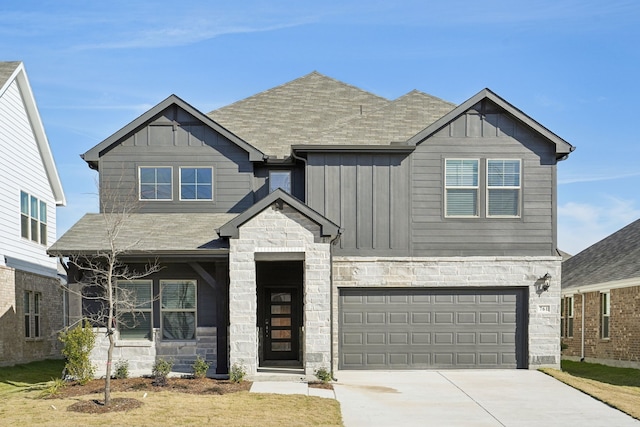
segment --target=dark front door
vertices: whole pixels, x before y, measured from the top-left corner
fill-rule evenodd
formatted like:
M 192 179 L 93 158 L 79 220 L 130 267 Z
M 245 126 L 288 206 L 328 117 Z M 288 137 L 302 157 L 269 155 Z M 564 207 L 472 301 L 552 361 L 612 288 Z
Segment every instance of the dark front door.
M 263 341 L 264 360 L 298 360 L 299 356 L 299 313 L 298 290 L 295 288 L 277 288 L 267 287 L 264 292 Z

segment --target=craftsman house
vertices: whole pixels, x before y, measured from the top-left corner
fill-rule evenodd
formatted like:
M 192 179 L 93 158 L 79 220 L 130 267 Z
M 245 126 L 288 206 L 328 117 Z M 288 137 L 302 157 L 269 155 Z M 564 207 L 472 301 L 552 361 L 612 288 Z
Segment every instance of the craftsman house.
M 10 365 L 60 356 L 56 332 L 63 328 L 63 294 L 58 277 L 56 260 L 47 256 L 46 249 L 56 238 L 56 207 L 65 205 L 65 198 L 48 142 L 23 63 L 19 62 L 0 62 L 0 184 L 0 272 L 0 366 Z
M 562 342 L 566 347 L 563 352 L 563 357 L 616 366 L 640 368 L 640 219 L 625 227 L 563 262 L 562 267 L 562 317 L 561 328 Z
M 172 95 L 84 154 L 83 159 L 100 174 L 103 214 L 87 214 L 49 249 L 52 255 L 90 255 L 105 249 L 103 215 L 119 211 L 121 201 L 133 194 L 141 206 L 128 220 L 119 238 L 129 264 L 141 263 L 153 257 L 162 264 L 163 270 L 128 286 L 159 299 L 139 309 L 136 325 L 121 325 L 114 359 L 128 359 L 133 369 L 149 371 L 156 357 L 172 358 L 183 367 L 202 354 L 221 375 L 236 363 L 244 365 L 250 375 L 276 367 L 312 376 L 315 369 L 532 368 L 560 365 L 560 259 L 556 247 L 556 166 L 574 147 L 486 88 L 458 106 L 415 90 L 392 101 L 315 72 L 206 114 Z M 95 361 L 104 361 L 104 348 L 99 346 L 94 353 Z

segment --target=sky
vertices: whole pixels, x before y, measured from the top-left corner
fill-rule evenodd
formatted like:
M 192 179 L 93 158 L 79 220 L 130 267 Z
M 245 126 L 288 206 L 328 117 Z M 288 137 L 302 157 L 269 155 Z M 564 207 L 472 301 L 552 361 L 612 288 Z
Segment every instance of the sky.
M 571 254 L 577 253 L 640 217 L 640 152 L 637 103 L 640 93 L 640 3 L 636 0 L 482 0 L 420 0 L 368 1 L 328 0 L 321 2 L 289 1 L 132 1 L 32 0 L 0 3 L 0 61 L 23 60 L 67 197 L 67 206 L 57 209 L 58 237 L 87 212 L 98 212 L 96 175 L 79 156 L 173 93 L 205 113 L 315 71 L 392 100 L 416 88 L 457 105 L 487 87 L 577 148 L 566 161 L 558 163 L 558 248 Z

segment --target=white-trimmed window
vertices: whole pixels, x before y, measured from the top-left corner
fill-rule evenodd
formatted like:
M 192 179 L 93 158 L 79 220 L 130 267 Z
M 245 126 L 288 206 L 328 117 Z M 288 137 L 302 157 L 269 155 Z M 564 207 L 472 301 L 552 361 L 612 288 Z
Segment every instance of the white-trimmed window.
M 478 178 L 479 160 L 475 159 L 445 159 L 445 216 L 450 217 L 476 217 L 479 215 L 478 210 L 478 193 L 479 183 Z
M 140 200 L 161 200 L 168 201 L 172 200 L 172 167 L 139 167 L 139 188 L 140 192 L 139 196 Z
M 164 280 L 160 282 L 161 290 L 161 312 L 162 338 L 165 340 L 194 340 L 196 337 L 196 325 L 197 311 L 196 307 L 197 293 L 197 284 L 195 280 Z
M 601 338 L 606 339 L 610 338 L 610 292 L 602 292 L 601 295 Z
M 213 200 L 213 168 L 209 167 L 180 167 L 180 200 Z
M 487 217 L 520 217 L 521 172 L 521 164 L 520 160 L 498 159 L 499 160 L 489 159 L 487 162 Z
M 26 239 L 45 245 L 47 244 L 47 206 L 45 202 L 21 190 L 20 195 L 21 236 Z
M 269 171 L 269 191 L 270 193 L 280 188 L 286 192 L 291 194 L 291 171 L 275 171 Z
M 562 308 L 561 323 L 561 333 L 562 337 L 573 337 L 574 303 L 574 296 L 569 296 L 561 299 Z
M 134 339 L 141 340 L 145 339 L 152 340 L 152 319 L 153 315 L 152 302 L 152 280 L 139 280 L 137 281 L 118 282 L 117 292 L 119 317 L 120 321 L 118 325 L 119 335 L 121 339 Z
M 25 338 L 39 338 L 41 335 L 41 324 L 40 313 L 42 294 L 38 292 L 28 291 L 24 291 L 24 322 Z

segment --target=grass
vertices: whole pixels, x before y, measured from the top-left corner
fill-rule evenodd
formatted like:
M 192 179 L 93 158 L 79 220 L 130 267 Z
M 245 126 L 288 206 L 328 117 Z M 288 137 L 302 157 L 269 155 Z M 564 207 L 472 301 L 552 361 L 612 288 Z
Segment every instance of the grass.
M 56 360 L 0 369 L 0 418 L 2 425 L 25 426 L 49 426 L 72 425 L 94 426 L 119 425 L 153 426 L 160 425 L 178 425 L 271 426 L 343 426 L 339 406 L 337 400 L 299 395 L 282 395 L 242 392 L 226 394 L 221 396 L 186 394 L 166 391 L 150 393 L 145 397 L 144 391 L 112 393 L 113 397 L 125 397 L 136 398 L 143 402 L 143 406 L 125 413 L 85 414 L 66 411 L 67 407 L 80 400 L 101 399 L 98 394 L 62 399 L 41 399 L 41 389 L 50 384 L 49 380 L 60 376 L 63 365 Z
M 640 419 L 640 370 L 628 368 L 620 368 L 591 363 L 563 360 L 561 363 L 562 371 L 551 369 L 542 369 L 545 373 L 597 399 L 630 415 L 636 419 Z
M 51 379 L 60 378 L 64 367 L 64 360 L 57 359 L 55 360 L 49 360 L 34 362 L 26 364 L 0 368 L 0 396 L 4 397 L 5 395 L 27 389 L 44 388 Z

